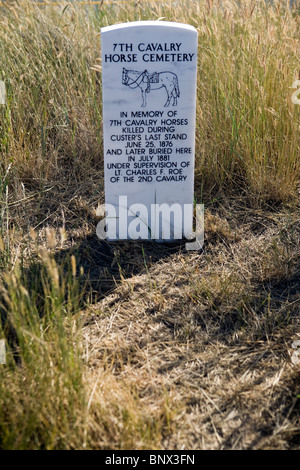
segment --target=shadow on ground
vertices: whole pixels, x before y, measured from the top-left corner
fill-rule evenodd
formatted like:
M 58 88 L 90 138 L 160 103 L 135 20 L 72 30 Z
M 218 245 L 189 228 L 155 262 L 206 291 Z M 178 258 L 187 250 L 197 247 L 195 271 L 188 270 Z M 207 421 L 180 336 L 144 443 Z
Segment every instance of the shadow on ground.
M 133 241 L 118 242 L 113 243 L 99 240 L 96 235 L 91 235 L 80 240 L 69 248 L 58 251 L 54 256 L 56 263 L 63 271 L 70 272 L 72 254 L 76 259 L 80 296 L 80 308 L 88 304 L 94 304 L 113 292 L 121 281 L 137 275 L 146 273 L 153 265 L 162 262 L 179 253 L 189 256 L 185 248 L 185 242 L 164 243 Z M 297 321 L 299 312 L 295 307 L 299 304 L 300 280 L 300 265 L 292 277 L 279 279 L 275 281 L 259 284 L 251 302 L 256 319 L 265 317 L 266 311 L 270 306 L 281 314 L 272 319 L 272 328 L 277 324 Z M 235 308 L 225 315 L 218 315 L 218 308 L 217 304 L 211 309 L 205 310 L 205 318 L 194 310 L 194 322 L 204 331 L 210 323 L 209 330 L 214 338 L 226 342 L 230 340 L 231 334 L 241 328 L 249 327 L 248 321 Z M 24 269 L 23 278 L 29 292 L 32 285 L 37 292 L 38 311 L 43 312 L 44 298 L 41 271 L 43 267 L 41 263 L 34 263 Z M 157 316 L 156 321 L 162 321 L 174 333 L 181 327 L 185 330 L 185 324 L 187 320 L 178 307 Z M 7 319 L 4 300 L 0 298 L 1 310 L 1 323 L 10 345 L 16 344 L 17 335 Z M 82 266 L 83 274 L 79 274 Z M 167 264 L 162 269 L 169 268 Z M 185 282 L 190 283 L 188 277 Z M 151 308 L 148 315 L 152 315 Z M 209 252 L 208 246 L 205 252 Z
M 90 303 L 96 303 L 115 289 L 121 279 L 126 279 L 136 275 L 144 273 L 154 264 L 166 259 L 175 254 L 185 250 L 185 242 L 181 241 L 170 243 L 141 242 L 141 241 L 112 242 L 100 241 L 96 235 L 90 235 L 68 250 L 59 252 L 55 257 L 57 263 L 61 265 L 73 255 L 75 255 L 78 270 L 82 267 L 84 271 L 84 275 L 80 279 L 81 286 L 84 292 L 83 300 L 87 301 Z
M 53 256 L 57 264 L 65 273 L 70 272 L 71 256 L 75 255 L 78 278 L 80 297 L 80 307 L 99 301 L 114 290 L 122 279 L 126 279 L 141 273 L 145 273 L 152 265 L 183 250 L 185 245 L 184 241 L 169 243 L 142 242 L 138 241 L 122 242 L 117 243 L 102 241 L 95 235 L 90 235 L 74 244 L 71 248 L 61 250 Z M 42 271 L 44 267 L 41 262 L 31 264 L 28 268 L 23 268 L 22 279 L 29 293 L 34 288 L 36 294 L 35 298 L 39 312 L 43 312 L 44 298 L 43 290 Z M 0 303 L 1 327 L 12 350 L 16 350 L 17 342 L 17 334 L 7 315 L 7 305 L 5 300 L 2 296 Z M 79 273 L 83 267 L 83 274 Z

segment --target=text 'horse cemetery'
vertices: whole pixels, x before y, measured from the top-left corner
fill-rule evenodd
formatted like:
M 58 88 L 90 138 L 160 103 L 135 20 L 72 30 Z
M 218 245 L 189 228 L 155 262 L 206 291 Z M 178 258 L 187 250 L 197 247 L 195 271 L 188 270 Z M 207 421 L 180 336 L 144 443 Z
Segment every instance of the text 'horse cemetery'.
M 197 31 L 192 26 L 177 23 L 154 21 L 143 21 L 104 27 L 101 31 L 104 148 L 105 191 L 105 206 L 112 208 L 107 218 L 108 238 L 112 240 L 135 238 L 169 240 L 185 237 L 192 232 L 194 172 L 196 94 L 197 60 Z M 131 237 L 130 228 L 134 227 L 135 235 Z M 155 212 L 158 207 L 159 213 Z

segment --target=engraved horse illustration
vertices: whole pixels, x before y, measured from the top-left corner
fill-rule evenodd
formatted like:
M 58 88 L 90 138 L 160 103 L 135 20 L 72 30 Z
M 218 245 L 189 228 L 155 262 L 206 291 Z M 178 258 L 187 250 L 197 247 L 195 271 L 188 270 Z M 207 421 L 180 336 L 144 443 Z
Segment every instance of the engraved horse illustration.
M 159 72 L 150 73 L 146 70 L 142 72 L 138 71 L 130 70 L 123 68 L 122 77 L 122 84 L 132 89 L 139 87 L 141 89 L 142 99 L 142 107 L 146 107 L 146 94 L 153 90 L 157 90 L 164 87 L 166 91 L 167 95 L 167 100 L 164 106 L 167 107 L 169 106 L 172 98 L 172 105 L 177 107 L 177 100 L 180 95 L 180 92 L 178 82 L 178 78 L 176 74 L 169 71 L 157 73 Z

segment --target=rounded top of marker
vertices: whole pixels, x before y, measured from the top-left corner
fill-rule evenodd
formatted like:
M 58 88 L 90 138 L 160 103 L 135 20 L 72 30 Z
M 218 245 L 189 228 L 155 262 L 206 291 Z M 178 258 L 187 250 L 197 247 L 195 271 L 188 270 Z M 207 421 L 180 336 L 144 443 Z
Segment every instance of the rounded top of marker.
M 172 28 L 183 29 L 193 31 L 197 31 L 192 25 L 181 23 L 165 21 L 153 20 L 151 21 L 138 21 L 122 23 L 112 25 L 101 28 L 101 33 L 109 32 L 114 30 L 116 29 L 120 29 L 132 27 L 139 27 L 137 26 L 146 27 L 151 27 L 155 26 L 162 27 L 168 27 Z

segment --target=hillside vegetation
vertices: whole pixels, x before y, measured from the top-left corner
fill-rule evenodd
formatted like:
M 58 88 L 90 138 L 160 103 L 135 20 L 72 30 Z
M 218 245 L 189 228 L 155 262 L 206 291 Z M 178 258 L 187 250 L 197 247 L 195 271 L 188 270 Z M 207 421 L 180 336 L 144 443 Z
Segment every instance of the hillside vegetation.
M 118 2 L 94 6 L 71 4 L 38 7 L 29 2 L 20 0 L 9 5 L 0 4 L 0 79 L 6 84 L 6 105 L 0 105 L 0 313 L 0 338 L 6 341 L 6 364 L 0 364 L 0 449 L 298 449 L 300 441 L 300 375 L 292 344 L 299 338 L 300 284 L 300 202 L 299 198 L 300 142 L 300 106 L 292 104 L 292 84 L 300 78 L 300 2 L 289 8 L 287 1 L 266 2 L 205 0 Z M 195 203 L 205 203 L 205 246 L 201 252 L 186 251 L 183 243 L 169 244 L 130 242 L 111 244 L 99 240 L 96 235 L 96 209 L 104 200 L 100 41 L 100 27 L 135 20 L 165 20 L 192 24 L 199 32 L 195 178 Z

